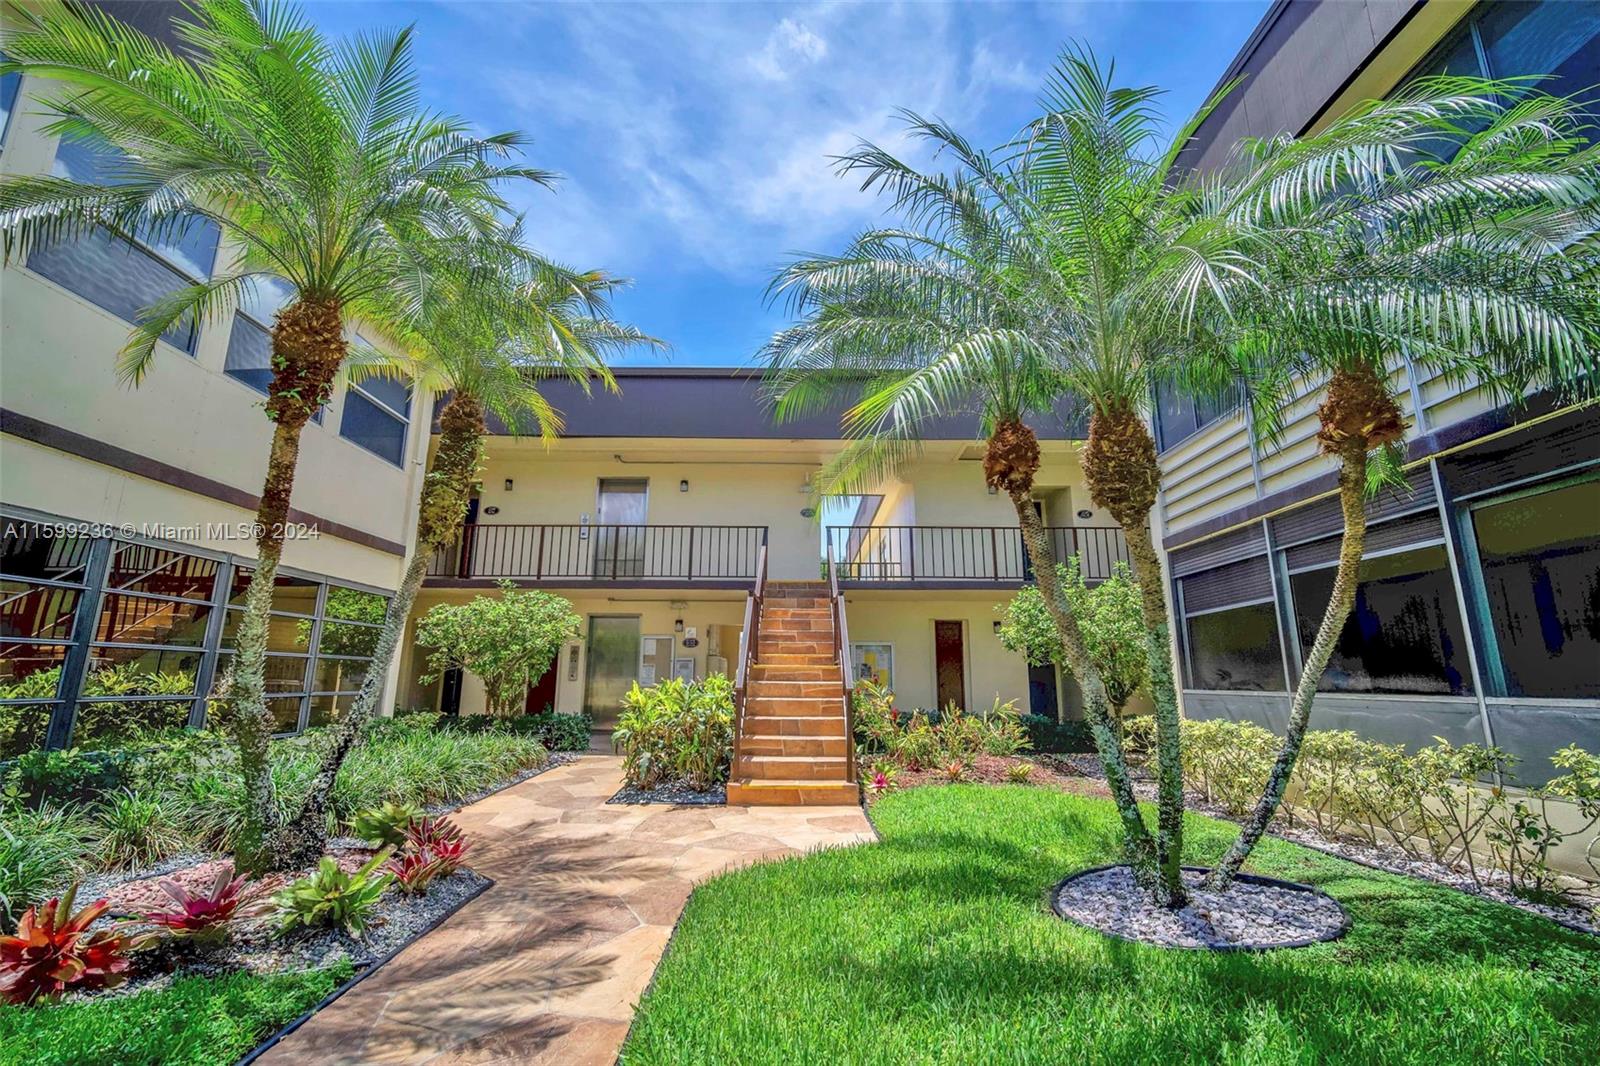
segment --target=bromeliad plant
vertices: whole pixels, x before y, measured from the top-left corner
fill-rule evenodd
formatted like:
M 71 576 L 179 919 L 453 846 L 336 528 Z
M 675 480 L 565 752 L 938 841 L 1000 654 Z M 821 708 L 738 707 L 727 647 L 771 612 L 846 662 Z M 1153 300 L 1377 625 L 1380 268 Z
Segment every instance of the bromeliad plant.
M 404 834 L 404 849 L 400 855 L 385 864 L 384 869 L 395 876 L 402 889 L 409 894 L 424 894 L 435 879 L 449 876 L 461 867 L 469 846 L 458 827 L 447 818 L 424 817 L 409 823 Z
M 379 870 L 392 856 L 392 849 L 386 847 L 353 874 L 343 870 L 331 856 L 324 856 L 312 874 L 290 885 L 271 897 L 283 934 L 299 928 L 338 928 L 358 938 L 363 934 L 382 894 L 394 880 L 393 874 Z
M 379 807 L 364 810 L 357 813 L 352 821 L 352 831 L 355 836 L 377 846 L 399 847 L 405 843 L 414 821 L 422 816 L 422 808 L 410 803 L 387 802 Z
M 73 914 L 77 885 L 73 885 L 65 895 L 24 912 L 14 935 L 0 936 L 0 998 L 13 1005 L 24 1005 L 57 998 L 68 990 L 111 988 L 123 982 L 130 964 L 126 956 L 132 941 L 124 934 L 112 931 L 89 932 L 90 926 L 110 908 L 107 900 L 99 900 Z
M 233 876 L 233 867 L 231 863 L 219 867 L 208 885 L 199 892 L 191 892 L 175 881 L 168 879 L 160 880 L 159 887 L 172 899 L 173 907 L 141 914 L 138 919 L 174 937 L 193 939 L 205 944 L 214 943 L 224 938 L 240 906 L 248 900 L 244 889 L 249 879 L 247 875 Z

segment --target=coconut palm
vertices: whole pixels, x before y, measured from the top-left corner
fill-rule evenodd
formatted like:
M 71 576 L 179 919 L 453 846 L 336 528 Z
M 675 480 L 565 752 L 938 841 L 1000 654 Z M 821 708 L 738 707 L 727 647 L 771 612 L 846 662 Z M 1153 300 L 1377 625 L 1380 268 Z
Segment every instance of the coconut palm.
M 593 382 L 617 390 L 606 359 L 634 345 L 660 343 L 610 317 L 608 297 L 624 283 L 600 271 L 572 271 L 525 249 L 520 223 L 501 239 L 443 243 L 431 250 L 424 285 L 406 316 L 408 357 L 396 360 L 370 350 L 350 366 L 351 375 L 401 372 L 429 391 L 450 394 L 439 415 L 440 437 L 425 476 L 413 544 L 398 589 L 388 603 L 371 662 L 353 706 L 337 723 L 300 812 L 285 830 L 286 842 L 310 861 L 325 846 L 327 802 L 339 769 L 374 714 L 431 555 L 459 533 L 483 455 L 488 412 L 515 431 L 529 427 L 548 443 L 560 433 L 563 418 L 540 391 L 540 381 L 561 376 L 589 391 Z
M 327 399 L 347 352 L 345 327 L 358 318 L 379 335 L 392 330 L 384 289 L 417 267 L 416 245 L 429 239 L 486 232 L 504 207 L 496 186 L 509 178 L 548 183 L 550 175 L 506 160 L 523 141 L 518 133 L 476 137 L 462 120 L 420 112 L 410 30 L 365 35 L 333 47 L 294 8 L 269 0 L 195 0 L 173 24 L 182 51 L 175 51 L 94 7 L 47 1 L 6 4 L 0 48 L 10 59 L 1 69 L 26 74 L 54 120 L 48 131 L 115 149 L 110 182 L 93 185 L 53 176 L 8 176 L 0 186 L 0 223 L 7 257 L 100 229 L 165 239 L 209 218 L 240 251 L 208 280 L 179 288 L 145 309 L 118 361 L 120 377 L 136 385 L 153 370 L 157 340 L 175 324 L 221 319 L 266 276 L 286 281 L 291 295 L 271 329 L 272 376 L 265 408 L 275 428 L 257 515 L 257 558 L 237 639 L 226 718 L 239 748 L 248 796 L 246 825 L 238 843 L 238 868 L 254 872 L 279 863 L 262 848 L 275 816 L 266 748 L 273 726 L 265 704 L 265 644 L 268 613 L 288 515 L 302 428 Z
M 1039 296 L 1040 278 L 1049 276 L 1050 264 L 1035 230 L 1039 218 L 1017 173 L 994 163 L 944 124 L 906 115 L 910 134 L 955 154 L 961 165 L 955 173 L 924 173 L 871 143 L 842 158 L 840 171 L 887 195 L 907 225 L 869 231 L 857 237 L 841 254 L 796 259 L 775 278 L 772 289 L 800 319 L 765 345 L 768 385 L 779 419 L 799 417 L 848 403 L 842 427 L 853 440 L 818 475 L 819 493 L 868 491 L 916 453 L 922 429 L 930 420 L 953 411 L 976 411 L 986 440 L 985 481 L 1011 498 L 1043 601 L 1059 633 L 1063 656 L 1082 685 L 1085 711 L 1123 825 L 1125 855 L 1145 883 L 1157 888 L 1155 845 L 1137 807 L 1117 731 L 1109 716 L 1106 688 L 1059 583 L 1052 547 L 1032 502 L 1032 484 L 1040 462 L 1040 445 L 1027 419 L 1050 419 L 1064 396 L 1054 319 Z
M 1575 102 L 1529 91 L 1528 84 L 1443 77 L 1424 81 L 1386 102 L 1365 104 L 1315 136 L 1250 145 L 1247 150 L 1271 177 L 1257 186 L 1245 206 L 1255 222 L 1280 234 L 1259 297 L 1236 309 L 1241 333 L 1234 348 L 1192 360 L 1181 376 L 1189 386 L 1214 391 L 1225 381 L 1247 380 L 1257 427 L 1268 445 L 1277 439 L 1283 409 L 1307 380 L 1326 379 L 1317 437 L 1322 453 L 1336 460 L 1343 529 L 1334 587 L 1292 698 L 1286 736 L 1253 815 L 1210 879 L 1214 887 L 1228 886 L 1276 813 L 1302 744 L 1319 681 L 1355 602 L 1366 529 L 1365 498 L 1401 480 L 1405 419 L 1389 377 L 1398 363 L 1459 384 L 1476 383 L 1502 401 L 1519 401 L 1532 390 L 1549 389 L 1570 400 L 1594 394 L 1600 363 L 1600 148 L 1585 145 L 1588 117 Z

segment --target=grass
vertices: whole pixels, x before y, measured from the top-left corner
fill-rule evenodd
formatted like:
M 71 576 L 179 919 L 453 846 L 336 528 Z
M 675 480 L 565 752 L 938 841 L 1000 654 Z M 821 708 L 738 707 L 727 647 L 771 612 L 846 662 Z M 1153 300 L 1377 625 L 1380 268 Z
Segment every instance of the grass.
M 893 793 L 872 809 L 884 842 L 741 870 L 697 889 L 634 1022 L 622 1061 L 627 1064 L 798 1063 L 1210 1063 L 1573 1063 L 1590 1060 L 1600 1043 L 1600 941 L 1524 912 L 1422 881 L 1384 874 L 1278 840 L 1264 840 L 1251 865 L 1260 872 L 1318 885 L 1338 899 L 1354 919 L 1351 933 L 1334 943 L 1257 955 L 1164 951 L 1110 940 L 1064 922 L 1047 911 L 1047 891 L 1068 872 L 1117 858 L 1116 824 L 1110 803 L 1023 786 L 964 785 Z M 1236 831 L 1233 826 L 1195 815 L 1188 820 L 1188 862 L 1214 861 Z
M 128 995 L 28 1008 L 0 1006 L 0 1066 L 81 1066 L 86 1063 L 117 1063 L 121 1066 L 194 1066 L 233 1063 L 282 1026 L 317 1003 L 353 973 L 348 961 L 326 969 L 265 977 L 242 973 L 219 977 L 188 976 L 177 979 L 166 987 Z

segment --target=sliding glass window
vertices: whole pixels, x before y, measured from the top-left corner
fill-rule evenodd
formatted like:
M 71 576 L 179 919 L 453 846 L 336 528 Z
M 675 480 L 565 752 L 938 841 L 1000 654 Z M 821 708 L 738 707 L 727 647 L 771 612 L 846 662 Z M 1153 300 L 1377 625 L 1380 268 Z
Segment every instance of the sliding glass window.
M 0 760 L 43 746 L 60 698 L 63 669 L 75 636 L 75 621 L 85 585 L 91 538 L 59 534 L 53 527 L 1 516 L 4 536 L 0 538 Z

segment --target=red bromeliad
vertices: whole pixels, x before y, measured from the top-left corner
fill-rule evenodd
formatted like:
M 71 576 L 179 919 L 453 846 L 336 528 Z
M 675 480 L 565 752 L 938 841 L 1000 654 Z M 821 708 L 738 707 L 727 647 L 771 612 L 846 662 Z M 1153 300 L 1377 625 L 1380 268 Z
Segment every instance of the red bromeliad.
M 141 915 L 142 920 L 177 936 L 212 937 L 222 935 L 245 898 L 242 890 L 248 879 L 244 874 L 233 878 L 233 865 L 228 863 L 219 868 L 211 883 L 201 893 L 192 893 L 173 880 L 162 880 L 159 885 L 175 903 L 176 907 Z
M 72 910 L 76 884 L 65 895 L 25 912 L 14 935 L 0 937 L 0 998 L 16 1006 L 56 998 L 69 988 L 91 989 L 113 987 L 125 980 L 129 963 L 126 956 L 131 941 L 123 934 L 105 931 L 90 933 L 88 928 L 110 908 L 107 900 L 100 899 L 74 914 Z

